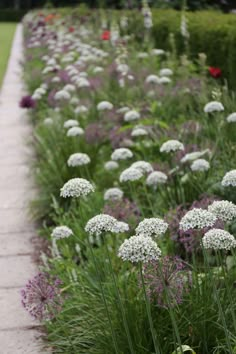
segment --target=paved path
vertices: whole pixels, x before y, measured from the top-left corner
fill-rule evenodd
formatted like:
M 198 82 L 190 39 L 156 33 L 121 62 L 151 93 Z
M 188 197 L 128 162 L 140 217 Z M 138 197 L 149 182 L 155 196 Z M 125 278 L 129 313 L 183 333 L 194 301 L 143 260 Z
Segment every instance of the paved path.
M 41 354 L 46 352 L 40 348 L 40 336 L 36 329 L 37 323 L 31 319 L 21 306 L 19 291 L 25 284 L 37 271 L 31 259 L 33 248 L 31 240 L 35 233 L 33 224 L 27 215 L 27 206 L 32 195 L 33 189 L 29 177 L 29 151 L 27 147 L 27 142 L 32 133 L 24 112 L 18 105 L 23 92 L 21 80 L 22 42 L 22 26 L 18 25 L 15 35 L 10 60 L 0 95 L 0 319 L 0 353 L 9 354 Z

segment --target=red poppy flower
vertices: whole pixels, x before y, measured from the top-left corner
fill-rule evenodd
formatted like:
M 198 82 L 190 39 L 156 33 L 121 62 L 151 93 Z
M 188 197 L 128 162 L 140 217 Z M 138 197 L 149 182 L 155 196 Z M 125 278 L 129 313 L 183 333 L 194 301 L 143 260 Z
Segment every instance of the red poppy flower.
M 69 27 L 69 32 L 71 32 L 71 33 L 75 31 L 74 27 L 70 26 L 72 27 Z
M 222 73 L 221 69 L 216 67 L 209 67 L 208 72 L 209 70 L 210 75 L 215 78 L 217 78 L 221 77 Z
M 101 38 L 103 40 L 110 40 L 110 31 L 106 30 L 102 33 Z

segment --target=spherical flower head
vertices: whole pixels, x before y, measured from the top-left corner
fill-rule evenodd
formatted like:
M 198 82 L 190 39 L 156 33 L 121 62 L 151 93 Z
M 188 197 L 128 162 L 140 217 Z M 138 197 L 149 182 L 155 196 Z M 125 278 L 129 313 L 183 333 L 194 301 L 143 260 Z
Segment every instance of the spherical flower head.
M 235 123 L 236 121 L 236 112 L 235 112 L 233 113 L 232 113 L 229 115 L 228 116 L 226 119 L 228 123 Z
M 77 115 L 88 112 L 88 108 L 86 106 L 82 105 L 78 106 L 77 106 L 74 111 L 76 115 L 77 113 Z
M 177 140 L 169 140 L 162 144 L 162 146 L 160 148 L 160 152 L 164 152 L 168 153 L 173 152 L 180 150 L 184 150 L 184 145 L 182 143 Z
M 22 302 L 24 307 L 29 313 L 33 318 L 40 320 L 48 320 L 53 318 L 60 311 L 63 300 L 61 296 L 61 292 L 60 288 L 61 280 L 52 277 L 46 273 L 39 273 L 25 285 L 24 289 L 21 290 Z
M 130 111 L 130 108 L 125 106 L 123 107 L 122 107 L 116 110 L 116 113 L 121 114 L 128 113 L 126 112 Z
M 118 257 L 119 257 L 124 261 L 129 261 L 133 263 L 137 263 L 141 262 L 143 263 L 147 263 L 154 260 L 159 260 L 161 256 L 161 251 L 157 244 L 153 241 L 151 237 L 147 237 L 142 235 L 137 235 L 139 236 L 133 236 L 128 239 L 126 239 L 122 245 L 120 247 L 118 253 Z
M 67 238 L 71 236 L 72 234 L 73 236 L 73 232 L 69 227 L 65 226 L 57 226 L 59 227 L 55 227 L 52 232 L 51 235 L 53 238 L 58 240 L 59 239 Z
M 160 171 L 152 171 L 154 172 L 150 173 L 146 180 L 146 183 L 148 186 L 155 187 L 159 184 L 164 184 L 166 183 L 168 178 L 166 174 Z
M 155 48 L 151 50 L 151 54 L 155 56 L 158 56 L 166 54 L 164 53 L 166 52 L 162 49 L 159 49 Z
M 173 71 L 171 69 L 167 68 L 164 68 L 160 70 L 159 75 L 163 77 L 164 76 L 172 76 L 173 75 Z
M 82 178 L 74 178 L 72 179 L 71 179 L 67 182 L 64 185 L 61 189 L 60 192 L 60 196 L 64 197 L 65 198 L 69 197 L 78 198 L 84 196 L 86 196 L 93 192 L 94 192 L 94 188 L 92 184 L 87 180 Z
M 193 208 L 193 209 L 189 211 L 184 215 L 179 224 L 180 230 L 186 231 L 190 229 L 202 229 L 208 227 L 212 227 L 215 223 L 217 220 L 216 216 L 212 213 L 206 210 L 199 208 Z
M 153 168 L 151 164 L 149 162 L 143 161 L 138 161 L 136 162 L 135 162 L 129 167 L 134 168 L 135 168 L 139 170 L 144 174 L 146 173 L 147 174 L 151 172 L 153 172 Z
M 111 158 L 113 161 L 124 160 L 128 159 L 133 157 L 133 154 L 131 150 L 127 148 L 119 148 L 115 150 L 114 151 L 111 156 Z
M 99 111 L 108 110 L 112 110 L 113 108 L 113 104 L 107 101 L 104 101 L 100 102 L 97 106 L 97 110 Z
M 115 170 L 119 168 L 119 164 L 115 161 L 107 161 L 104 165 L 105 170 L 110 171 L 111 171 Z
M 142 221 L 139 224 L 135 230 L 136 234 L 139 235 L 141 234 L 146 237 L 152 237 L 156 238 L 162 236 L 166 231 L 168 227 L 168 225 L 166 222 L 159 218 L 147 218 Z
M 66 100 L 67 101 L 71 99 L 71 96 L 69 92 L 65 90 L 61 90 L 57 92 L 56 93 L 54 97 L 54 99 L 58 101 L 62 100 Z
M 163 76 L 164 77 L 160 77 L 159 80 L 159 84 L 167 84 L 171 82 L 171 79 L 169 77 Z
M 47 118 L 45 118 L 43 122 L 45 124 L 43 125 L 49 126 L 53 124 L 53 119 L 49 117 Z
M 230 170 L 232 171 L 227 172 L 223 178 L 222 183 L 221 181 L 222 186 L 227 187 L 231 186 L 236 187 L 236 169 L 234 170 Z
M 77 127 L 79 125 L 78 121 L 73 119 L 68 119 L 70 120 L 65 121 L 63 126 L 65 127 L 63 128 L 69 129 L 67 128 Z
M 221 102 L 215 101 L 210 101 L 212 102 L 208 102 L 204 107 L 204 112 L 207 113 L 219 112 L 224 111 L 224 107 Z
M 209 162 L 207 160 L 203 159 L 196 159 L 191 165 L 190 167 L 193 172 L 204 172 L 209 170 L 210 166 Z
M 159 84 L 159 77 L 156 75 L 149 75 L 146 79 L 145 81 L 148 85 L 149 83 L 152 84 Z
M 148 133 L 145 129 L 141 127 L 136 127 L 138 128 L 134 128 L 131 133 L 131 136 L 134 137 L 138 137 L 147 136 L 148 134 Z
M 67 132 L 67 136 L 69 137 L 82 136 L 84 134 L 84 130 L 82 128 L 75 126 L 70 128 L 69 129 Z
M 67 162 L 68 166 L 71 167 L 81 166 L 89 164 L 91 162 L 90 158 L 87 154 L 83 153 L 75 153 L 70 156 Z
M 208 207 L 208 211 L 214 214 L 217 218 L 226 222 L 229 221 L 231 221 L 236 218 L 236 205 L 231 202 L 226 200 L 221 200 L 223 201 L 215 201 Z
M 36 104 L 36 101 L 29 95 L 23 97 L 22 98 L 19 104 L 21 108 L 27 108 L 25 109 L 35 108 Z
M 104 232 L 113 232 L 113 230 L 115 227 L 117 223 L 117 220 L 113 217 L 109 215 L 105 214 L 99 214 L 92 218 L 88 221 L 85 227 L 85 231 L 89 233 L 91 235 L 99 236 Z
M 205 249 L 222 250 L 229 250 L 236 247 L 236 241 L 233 235 L 226 231 L 221 229 L 212 229 L 205 233 L 205 234 L 202 239 L 202 244 Z
M 129 231 L 129 225 L 126 223 L 121 221 L 117 221 L 113 228 L 112 229 L 112 233 L 118 234 L 119 233 L 124 233 Z
M 128 122 L 138 120 L 140 117 L 140 113 L 135 110 L 131 110 L 127 112 L 126 112 L 124 116 L 124 121 Z
M 124 194 L 122 190 L 119 188 L 111 188 L 107 190 L 104 195 L 104 200 L 120 200 L 122 199 Z
M 209 151 L 211 150 L 207 149 L 203 151 L 197 151 L 190 153 L 185 154 L 183 158 L 179 161 L 182 163 L 191 162 L 197 159 L 199 159 L 199 158 L 207 153 L 211 152 Z
M 135 168 L 130 168 L 132 167 L 125 169 L 121 174 L 119 179 L 121 183 L 124 182 L 132 181 L 136 181 L 143 177 L 143 173 L 139 170 Z

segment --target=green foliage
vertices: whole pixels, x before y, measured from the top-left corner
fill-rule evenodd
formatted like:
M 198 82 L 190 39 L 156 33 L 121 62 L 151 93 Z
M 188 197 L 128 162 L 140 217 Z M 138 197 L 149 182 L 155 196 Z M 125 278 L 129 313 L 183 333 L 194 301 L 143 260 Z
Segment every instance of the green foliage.
M 6 9 L 0 9 L 0 22 L 20 22 L 26 13 L 26 10 L 22 10 Z

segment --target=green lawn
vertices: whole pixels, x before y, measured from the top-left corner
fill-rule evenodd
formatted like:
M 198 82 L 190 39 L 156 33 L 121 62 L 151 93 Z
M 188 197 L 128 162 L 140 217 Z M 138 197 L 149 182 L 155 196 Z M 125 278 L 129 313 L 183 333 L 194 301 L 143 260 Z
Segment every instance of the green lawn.
M 7 65 L 7 63 L 9 56 L 11 48 L 12 41 L 16 27 L 16 23 L 0 23 L 0 87 L 1 87 L 2 82 Z

